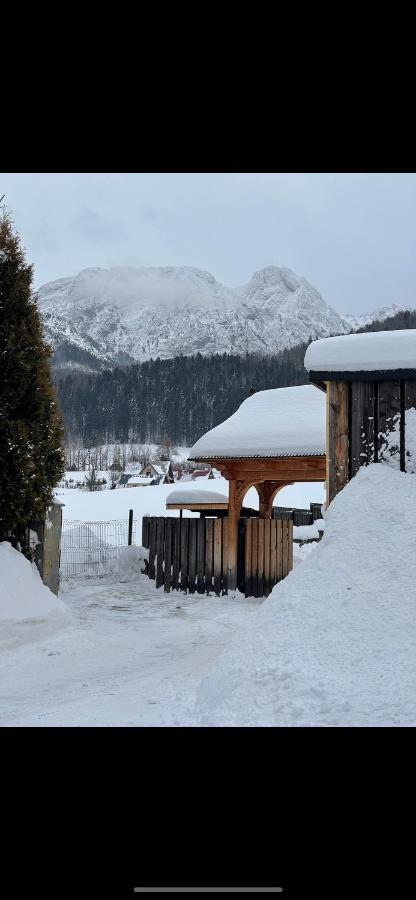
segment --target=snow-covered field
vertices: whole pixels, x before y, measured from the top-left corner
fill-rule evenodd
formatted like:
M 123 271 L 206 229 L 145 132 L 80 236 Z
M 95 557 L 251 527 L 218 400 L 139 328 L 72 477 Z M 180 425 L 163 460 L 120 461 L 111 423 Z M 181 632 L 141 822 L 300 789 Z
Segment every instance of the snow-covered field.
M 58 499 L 65 504 L 63 511 L 63 520 L 103 521 L 117 519 L 128 519 L 129 510 L 133 509 L 134 517 L 137 521 L 137 529 L 138 540 L 141 541 L 141 521 L 143 515 L 179 515 L 179 511 L 173 510 L 166 512 L 166 498 L 176 486 L 170 485 L 156 485 L 131 488 L 121 488 L 110 491 L 86 492 L 80 490 L 60 489 L 55 492 Z M 299 508 L 309 508 L 309 502 L 323 502 L 325 498 L 324 485 L 320 483 L 298 483 L 283 489 L 276 495 L 275 505 Z M 181 480 L 178 484 L 184 491 L 200 489 L 228 495 L 228 481 L 221 477 L 210 480 L 206 479 L 186 482 Z M 258 510 L 258 493 L 252 487 L 245 496 L 244 504 Z M 184 511 L 184 515 L 191 516 L 200 514 Z

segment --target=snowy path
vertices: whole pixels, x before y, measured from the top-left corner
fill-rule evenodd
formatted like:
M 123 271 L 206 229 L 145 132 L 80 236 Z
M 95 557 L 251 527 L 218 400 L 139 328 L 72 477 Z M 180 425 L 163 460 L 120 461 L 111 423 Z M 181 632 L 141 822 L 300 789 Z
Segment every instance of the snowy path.
M 243 598 L 187 595 L 176 592 L 165 594 L 143 575 L 135 582 L 111 584 L 95 583 L 67 586 L 61 595 L 72 613 L 73 621 L 68 627 L 53 632 L 48 625 L 18 624 L 0 630 L 0 726 L 71 726 L 188 725 L 196 724 L 193 708 L 195 692 L 201 677 L 211 666 L 235 633 L 260 602 Z

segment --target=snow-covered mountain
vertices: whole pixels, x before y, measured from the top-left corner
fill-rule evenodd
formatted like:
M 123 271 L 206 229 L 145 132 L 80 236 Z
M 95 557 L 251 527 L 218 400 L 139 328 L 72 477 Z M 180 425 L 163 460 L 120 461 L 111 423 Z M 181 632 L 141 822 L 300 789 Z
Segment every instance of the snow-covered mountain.
M 352 331 L 366 326 L 377 320 L 378 321 L 383 321 L 388 318 L 392 317 L 401 312 L 414 311 L 414 307 L 397 304 L 393 304 L 391 305 L 380 308 L 371 313 L 362 314 L 358 316 L 353 316 L 348 313 L 342 317 Z
M 327 304 L 318 291 L 303 277 L 298 276 L 288 268 L 271 266 L 255 272 L 248 284 L 234 289 L 223 286 L 209 272 L 187 267 L 86 269 L 74 277 L 61 279 L 43 285 L 38 292 L 38 300 L 47 338 L 55 349 L 55 366 L 77 366 L 88 369 L 156 358 L 168 358 L 178 355 L 257 352 L 272 353 L 309 339 L 348 332 L 353 326 Z

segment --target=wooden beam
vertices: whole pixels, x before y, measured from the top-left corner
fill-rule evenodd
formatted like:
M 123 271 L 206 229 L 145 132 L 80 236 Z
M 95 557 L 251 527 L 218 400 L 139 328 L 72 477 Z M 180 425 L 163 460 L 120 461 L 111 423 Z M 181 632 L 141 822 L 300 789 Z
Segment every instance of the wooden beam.
M 348 383 L 329 382 L 327 394 L 327 500 L 329 504 L 340 490 L 344 487 L 348 480 L 349 470 L 349 461 L 348 408 Z

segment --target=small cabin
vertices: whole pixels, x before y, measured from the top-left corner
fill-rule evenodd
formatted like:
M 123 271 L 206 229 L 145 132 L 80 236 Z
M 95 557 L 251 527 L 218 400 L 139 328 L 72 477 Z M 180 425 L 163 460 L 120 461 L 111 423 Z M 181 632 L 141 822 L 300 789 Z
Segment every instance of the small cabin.
M 125 484 L 125 487 L 130 488 L 143 487 L 152 485 L 156 482 L 152 476 L 134 475 L 130 476 Z
M 140 470 L 139 474 L 142 476 L 148 476 L 157 479 L 157 484 L 173 484 L 175 479 L 170 460 L 165 462 L 153 463 L 149 462 Z
M 326 393 L 326 437 L 327 470 L 326 483 L 328 504 L 362 466 L 372 463 L 383 463 L 404 472 L 416 473 L 416 330 L 408 329 L 336 336 L 312 342 L 306 351 L 305 364 L 311 382 Z

